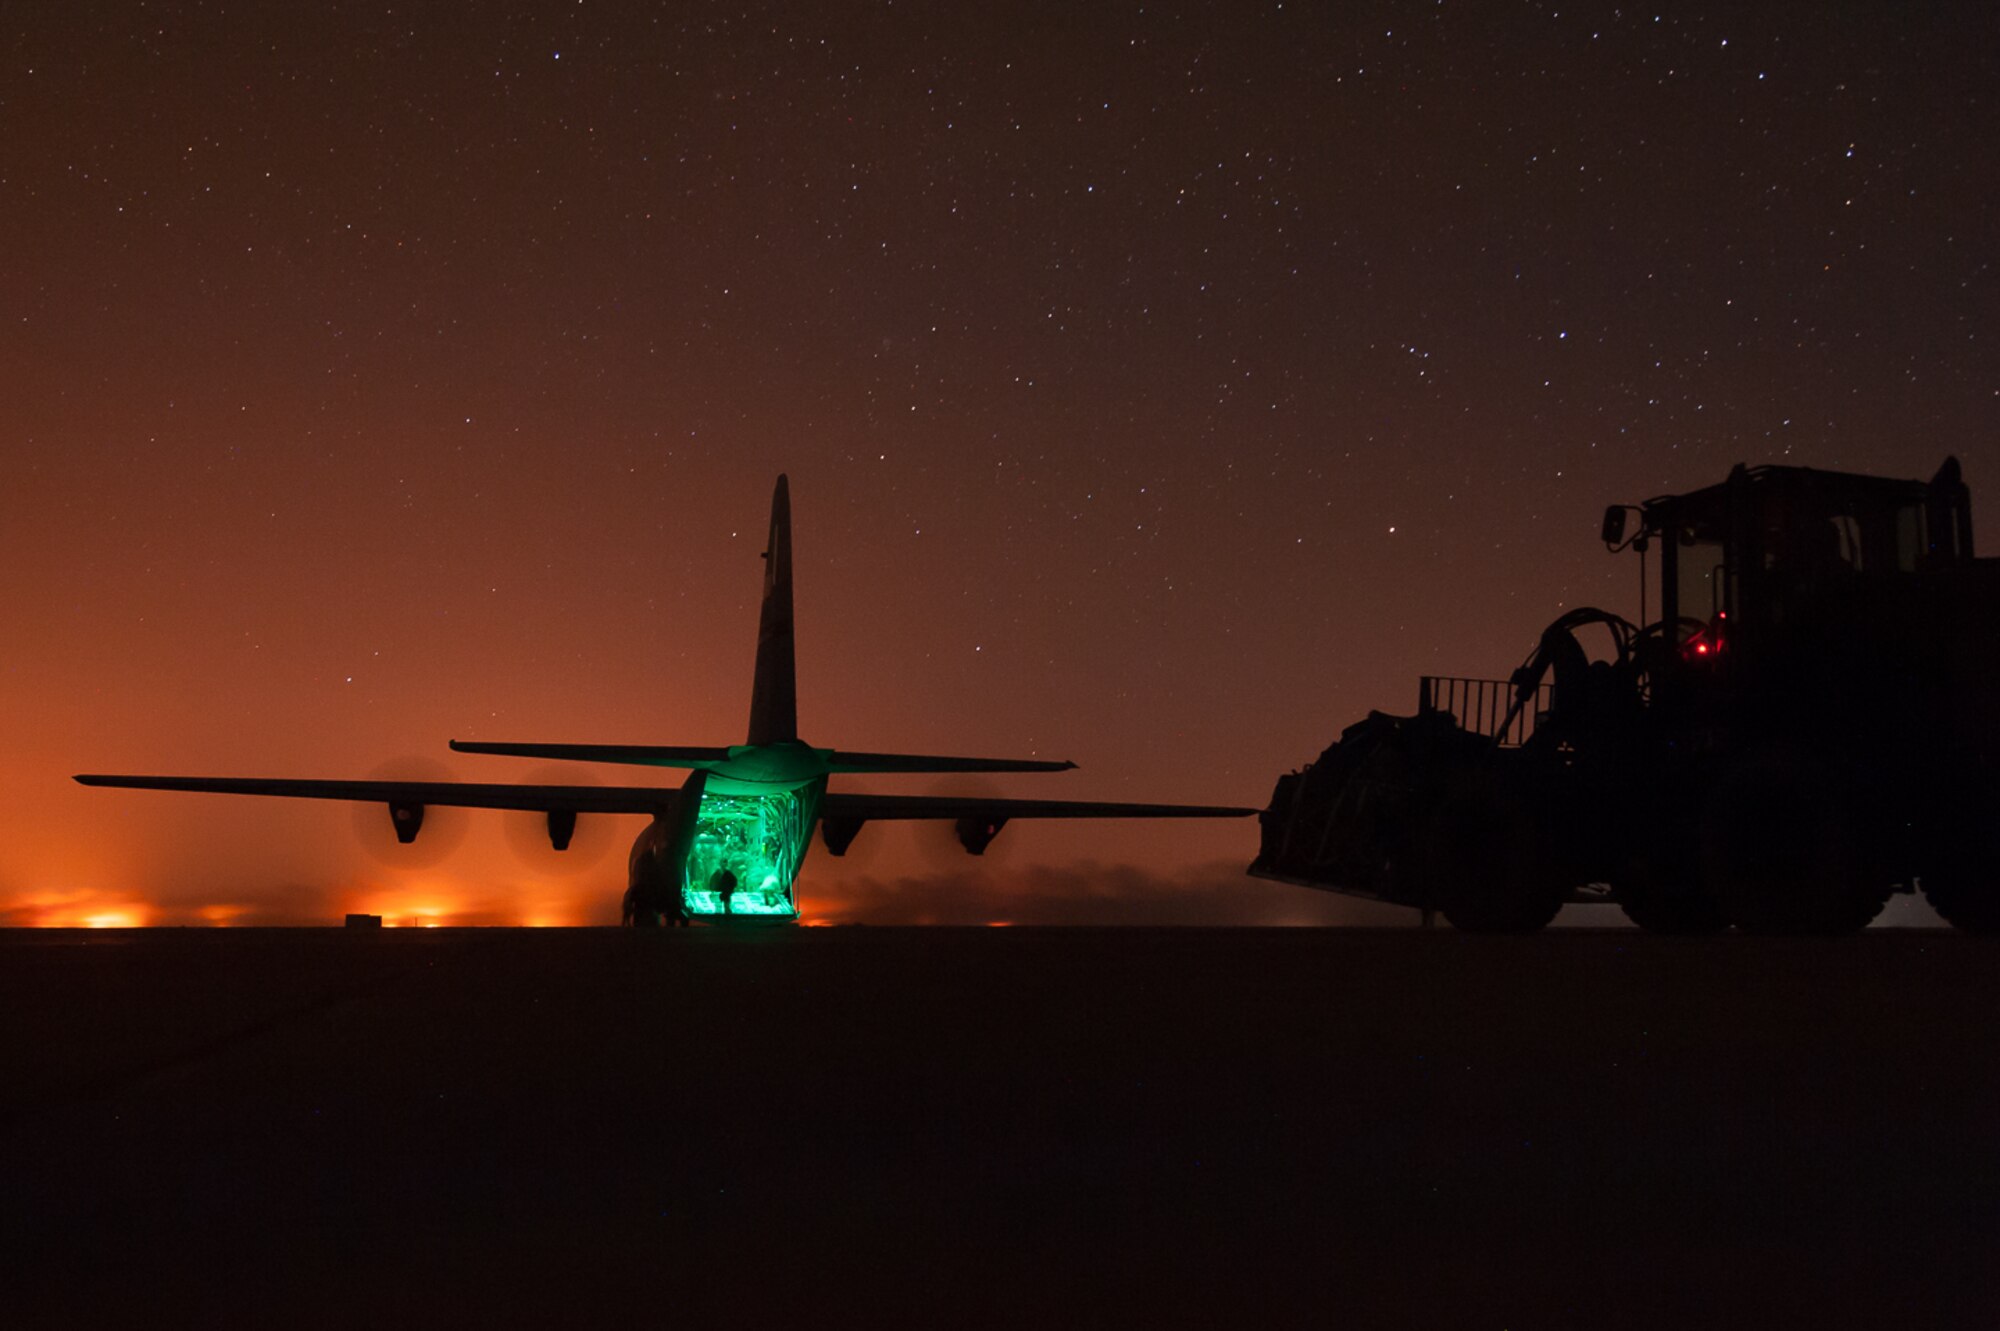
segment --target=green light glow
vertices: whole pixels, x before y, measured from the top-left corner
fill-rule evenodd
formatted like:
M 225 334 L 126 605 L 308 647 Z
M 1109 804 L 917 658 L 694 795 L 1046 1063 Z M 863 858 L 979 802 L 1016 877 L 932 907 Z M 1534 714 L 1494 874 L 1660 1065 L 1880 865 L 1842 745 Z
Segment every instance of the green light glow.
M 757 795 L 703 794 L 684 873 L 682 899 L 689 916 L 715 918 L 728 916 L 790 919 L 798 914 L 790 889 L 804 855 L 811 828 L 807 802 L 799 789 Z M 724 868 L 733 873 L 738 883 L 727 909 L 713 881 Z

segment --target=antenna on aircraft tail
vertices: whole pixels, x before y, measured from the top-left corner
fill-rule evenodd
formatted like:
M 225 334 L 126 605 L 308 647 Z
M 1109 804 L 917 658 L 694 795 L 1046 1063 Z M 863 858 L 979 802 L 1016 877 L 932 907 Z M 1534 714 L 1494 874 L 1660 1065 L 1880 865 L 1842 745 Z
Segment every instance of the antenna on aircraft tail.
M 763 555 L 766 564 L 747 744 L 756 745 L 797 740 L 797 728 L 788 480 L 784 475 L 778 477 L 773 495 L 769 539 Z

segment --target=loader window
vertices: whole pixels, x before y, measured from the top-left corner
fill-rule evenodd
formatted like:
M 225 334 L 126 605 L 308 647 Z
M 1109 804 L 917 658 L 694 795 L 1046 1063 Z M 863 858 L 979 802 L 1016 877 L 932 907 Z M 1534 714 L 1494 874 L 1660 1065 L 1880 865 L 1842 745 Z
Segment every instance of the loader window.
M 1898 508 L 1895 513 L 1895 569 L 1900 572 L 1915 572 L 1925 552 L 1924 527 L 1924 512 L 1922 504 L 1912 503 Z
M 1785 546 L 1778 547 L 1778 559 L 1785 570 L 1815 574 L 1827 572 L 1862 572 L 1862 524 L 1851 514 L 1835 514 L 1830 518 L 1810 518 Z
M 1722 591 L 1724 548 L 1720 538 L 1695 528 L 1683 528 L 1676 539 L 1675 570 L 1677 585 L 1677 616 L 1711 620 L 1723 608 Z
M 1922 550 L 1922 506 L 1914 504 L 1891 507 L 1854 508 L 1792 515 L 1788 521 L 1782 513 L 1763 532 L 1764 569 L 1793 580 L 1836 573 L 1866 573 L 1915 572 Z

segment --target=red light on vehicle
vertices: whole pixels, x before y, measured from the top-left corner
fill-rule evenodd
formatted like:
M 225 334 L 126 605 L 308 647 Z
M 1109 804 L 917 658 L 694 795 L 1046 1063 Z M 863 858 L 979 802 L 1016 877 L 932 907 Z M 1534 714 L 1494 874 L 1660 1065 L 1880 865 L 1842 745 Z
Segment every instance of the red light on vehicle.
M 1727 641 L 1717 632 L 1719 625 L 1712 625 L 1695 633 L 1684 642 L 1680 648 L 1683 659 L 1693 661 L 1720 657 Z

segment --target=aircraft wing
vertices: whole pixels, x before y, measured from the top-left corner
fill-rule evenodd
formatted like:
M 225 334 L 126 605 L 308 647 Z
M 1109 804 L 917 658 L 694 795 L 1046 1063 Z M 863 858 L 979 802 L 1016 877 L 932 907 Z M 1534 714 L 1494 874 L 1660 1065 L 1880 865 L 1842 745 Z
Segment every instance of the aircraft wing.
M 610 745 L 551 743 L 510 743 L 463 741 L 452 739 L 448 745 L 455 752 L 563 760 L 704 769 L 729 760 L 731 753 L 727 747 L 691 746 Z
M 830 854 L 843 855 L 864 823 L 876 820 L 953 820 L 958 841 L 973 855 L 980 855 L 1010 820 L 1030 818 L 1124 818 L 1241 817 L 1259 811 L 1244 807 L 996 798 L 976 796 L 875 795 L 827 791 L 822 797 L 820 808 L 822 829 Z
M 326 780 L 277 778 L 238 778 L 81 774 L 73 778 L 84 785 L 143 789 L 340 800 L 409 805 L 435 805 L 539 811 L 662 814 L 672 809 L 679 792 L 673 788 L 495 784 L 491 783 Z
M 927 819 L 961 819 L 1006 820 L 1025 818 L 1236 817 L 1252 815 L 1259 810 L 1244 807 L 996 798 L 979 796 L 936 796 L 876 795 L 828 791 L 822 798 L 820 809 L 822 818 L 859 821 Z
M 448 746 L 455 752 L 592 762 L 690 768 L 713 768 L 735 756 L 730 748 L 722 747 L 462 741 L 453 739 Z M 1023 772 L 1071 771 L 1077 764 L 1060 760 L 1002 759 L 841 751 L 822 751 L 830 773 L 913 774 Z
M 833 773 L 862 774 L 928 774 L 951 773 L 1043 772 L 1074 770 L 1076 763 L 1064 760 L 1033 760 L 854 752 L 836 749 L 828 759 L 828 770 Z

